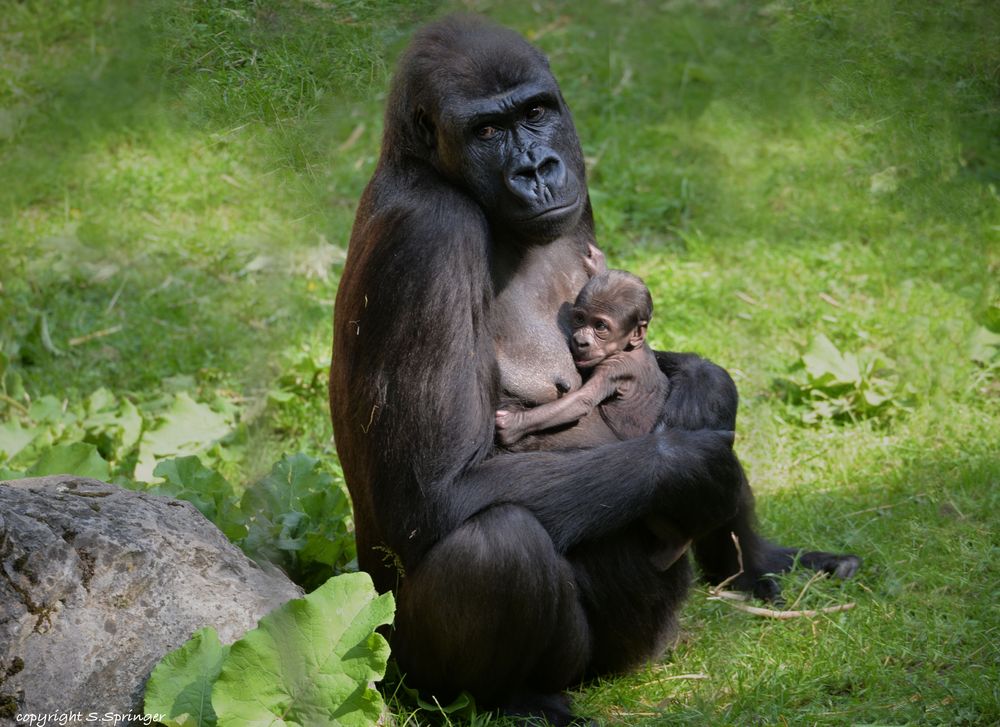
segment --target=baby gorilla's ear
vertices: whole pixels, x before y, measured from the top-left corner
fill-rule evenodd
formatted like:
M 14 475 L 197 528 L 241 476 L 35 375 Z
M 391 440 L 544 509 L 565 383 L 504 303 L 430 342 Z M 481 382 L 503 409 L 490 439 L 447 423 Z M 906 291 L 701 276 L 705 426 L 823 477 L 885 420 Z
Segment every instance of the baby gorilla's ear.
M 646 338 L 648 326 L 648 321 L 644 320 L 640 320 L 629 335 L 628 344 L 630 348 L 636 348 L 641 347 L 644 343 Z

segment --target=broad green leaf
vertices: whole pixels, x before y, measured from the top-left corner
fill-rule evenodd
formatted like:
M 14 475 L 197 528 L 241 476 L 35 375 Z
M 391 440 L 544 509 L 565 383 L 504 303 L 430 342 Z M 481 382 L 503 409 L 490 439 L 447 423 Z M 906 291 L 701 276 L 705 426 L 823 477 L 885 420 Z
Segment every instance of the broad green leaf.
M 289 602 L 261 619 L 259 626 L 234 644 L 213 690 L 212 700 L 220 725 L 282 725 L 308 727 L 334 724 L 349 727 L 375 724 L 384 708 L 380 694 L 369 686 L 384 675 L 389 649 L 387 641 L 374 629 L 391 622 L 395 606 L 391 594 L 377 595 L 367 574 L 354 573 L 337 576 L 306 597 Z
M 812 339 L 802 358 L 808 374 L 818 386 L 856 384 L 861 381 L 861 373 L 857 358 L 853 353 L 842 354 L 830 340 L 823 334 L 819 334 Z
M 159 462 L 153 472 L 154 477 L 164 479 L 150 488 L 151 492 L 189 501 L 208 519 L 214 523 L 230 540 L 236 541 L 246 536 L 245 519 L 237 506 L 237 499 L 233 487 L 221 474 L 203 465 L 197 455 L 166 460 Z
M 131 449 L 139 440 L 142 431 L 143 421 L 138 409 L 127 399 L 123 399 L 121 405 L 120 412 L 115 421 L 121 427 L 122 435 L 122 448 L 126 450 Z
M 884 416 L 905 407 L 898 400 L 898 377 L 892 370 L 893 362 L 877 350 L 868 350 L 857 353 L 839 351 L 826 336 L 819 334 L 814 337 L 796 368 L 800 374 L 778 382 L 788 403 L 805 408 L 799 415 L 805 424 L 814 424 L 825 419 L 853 421 L 863 417 Z
M 172 404 L 161 416 L 158 426 L 143 433 L 140 443 L 139 455 L 134 477 L 141 481 L 149 481 L 153 478 L 156 461 L 166 457 L 195 454 L 206 449 L 214 442 L 227 435 L 232 430 L 230 421 L 207 405 L 196 402 L 184 391 L 176 395 Z
M 100 387 L 91 394 L 87 399 L 88 410 L 95 412 L 104 410 L 104 411 L 113 409 L 117 403 L 113 394 L 104 387 Z
M 164 479 L 163 486 L 170 485 L 177 489 L 187 488 L 201 492 L 232 491 L 231 487 L 221 474 L 205 466 L 197 456 L 185 456 L 159 462 L 155 468 L 154 475 Z
M 115 456 L 121 457 L 134 447 L 139 440 L 143 423 L 142 417 L 132 402 L 124 398 L 120 402 L 106 389 L 100 388 L 88 397 L 86 404 L 86 414 L 83 420 L 84 429 L 93 434 L 110 434 L 115 441 Z
M 0 481 L 14 480 L 23 478 L 27 476 L 24 472 L 19 471 L 0 466 Z
M 301 453 L 285 457 L 276 464 L 268 475 L 248 488 L 239 506 L 247 519 L 248 535 L 240 546 L 255 558 L 268 560 L 281 566 L 295 581 L 308 588 L 320 585 L 355 556 L 354 538 L 349 529 L 351 511 L 347 496 L 334 477 L 322 469 L 317 461 Z
M 15 421 L 0 422 L 0 458 L 11 459 L 34 440 L 39 431 L 37 428 L 25 428 Z
M 271 472 L 248 489 L 244 495 L 242 508 L 244 512 L 267 511 L 274 513 L 297 511 L 312 515 L 320 514 L 315 506 L 313 496 L 337 487 L 332 476 L 320 469 L 318 461 L 302 453 L 284 457 L 272 467 Z
M 969 343 L 969 354 L 971 359 L 976 362 L 983 365 L 988 365 L 994 360 L 1000 357 L 1000 333 L 996 333 L 980 325 L 973 333 Z
M 78 442 L 70 444 L 54 446 L 44 451 L 38 460 L 27 472 L 28 476 L 39 476 L 57 474 L 70 474 L 104 480 L 108 480 L 110 472 L 108 463 L 103 459 L 93 445 L 83 442 Z
M 61 421 L 66 415 L 61 401 L 55 397 L 50 395 L 45 395 L 33 401 L 29 408 L 29 415 L 33 421 L 41 423 L 53 423 Z
M 466 691 L 462 691 L 451 703 L 443 704 L 437 701 L 429 701 L 423 698 L 418 690 L 403 685 L 403 689 L 416 704 L 422 709 L 429 712 L 457 716 L 470 720 L 476 713 L 476 704 L 474 698 Z
M 282 389 L 273 389 L 268 392 L 268 398 L 275 403 L 284 403 L 296 398 L 296 393 Z
M 155 667 L 146 686 L 145 697 L 145 715 L 154 715 L 167 727 L 187 727 L 192 724 L 201 727 L 213 727 L 218 723 L 211 701 L 212 688 L 219 675 L 230 648 L 221 644 L 214 628 L 207 627 L 195 632 L 191 639 L 178 649 L 166 655 Z

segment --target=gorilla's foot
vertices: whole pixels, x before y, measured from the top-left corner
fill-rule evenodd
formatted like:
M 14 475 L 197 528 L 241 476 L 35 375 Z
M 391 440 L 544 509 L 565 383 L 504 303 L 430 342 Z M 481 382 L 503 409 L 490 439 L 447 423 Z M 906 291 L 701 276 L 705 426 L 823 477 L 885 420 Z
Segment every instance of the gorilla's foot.
M 845 554 L 836 554 L 819 551 L 800 552 L 797 559 L 801 565 L 814 570 L 825 572 L 838 579 L 846 579 L 852 577 L 860 567 L 861 559 L 857 556 Z
M 728 583 L 728 588 L 733 590 L 747 592 L 757 599 L 778 604 L 782 602 L 780 586 L 773 575 L 789 571 L 797 561 L 803 567 L 826 573 L 838 579 L 846 579 L 852 577 L 860 567 L 862 559 L 853 555 L 832 553 L 820 551 L 804 551 L 797 549 L 774 546 L 764 551 L 758 561 L 757 567 L 746 567 L 743 573 Z M 709 582 L 716 584 L 725 579 L 716 576 L 708 578 Z
M 781 603 L 781 589 L 776 579 L 768 573 L 760 571 L 746 572 L 728 582 L 725 589 L 752 594 L 753 598 L 763 601 L 777 604 Z M 717 585 L 725 579 L 709 579 L 710 584 Z
M 547 724 L 557 727 L 596 727 L 596 723 L 587 718 L 577 716 L 572 712 L 569 698 L 563 694 L 544 694 L 522 693 L 514 696 L 503 705 L 501 711 L 504 715 L 516 718 L 519 723 L 526 726 L 537 727 Z

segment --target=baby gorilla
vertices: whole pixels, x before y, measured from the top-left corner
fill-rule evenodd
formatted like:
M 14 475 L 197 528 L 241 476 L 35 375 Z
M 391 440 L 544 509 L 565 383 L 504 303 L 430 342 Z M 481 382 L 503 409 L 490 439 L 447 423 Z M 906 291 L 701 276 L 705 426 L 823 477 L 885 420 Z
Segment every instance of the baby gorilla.
M 495 417 L 497 436 L 503 446 L 510 448 L 526 435 L 573 423 L 597 410 L 609 428 L 620 441 L 651 433 L 659 420 L 669 385 L 645 339 L 653 310 L 651 295 L 641 279 L 623 270 L 610 270 L 595 274 L 578 294 L 571 313 L 570 348 L 576 365 L 586 380 L 581 388 L 549 403 L 527 409 L 497 411 Z M 678 537 L 670 526 L 660 518 L 648 516 L 644 522 L 658 542 L 649 556 L 657 567 L 665 570 L 683 555 L 690 542 Z
M 593 276 L 577 296 L 571 315 L 570 348 L 576 365 L 586 380 L 581 388 L 554 401 L 531 409 L 496 411 L 497 439 L 508 448 L 526 435 L 578 421 L 596 408 L 608 426 L 621 441 L 650 433 L 658 421 L 667 394 L 668 382 L 646 341 L 646 335 L 653 308 L 650 293 L 641 279 L 623 270 L 610 270 Z

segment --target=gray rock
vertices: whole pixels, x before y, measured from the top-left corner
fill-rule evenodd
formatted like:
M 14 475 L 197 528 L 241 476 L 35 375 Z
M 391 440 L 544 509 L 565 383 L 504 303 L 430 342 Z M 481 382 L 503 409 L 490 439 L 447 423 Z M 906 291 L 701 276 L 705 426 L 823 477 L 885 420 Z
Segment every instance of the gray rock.
M 150 671 L 163 655 L 183 644 L 199 627 L 214 626 L 224 644 L 235 641 L 270 610 L 303 593 L 278 570 L 265 571 L 246 557 L 189 503 L 132 491 L 94 480 L 65 475 L 0 482 L 0 723 L 35 714 L 71 715 L 61 724 L 88 723 L 87 714 L 141 714 L 143 690 Z

